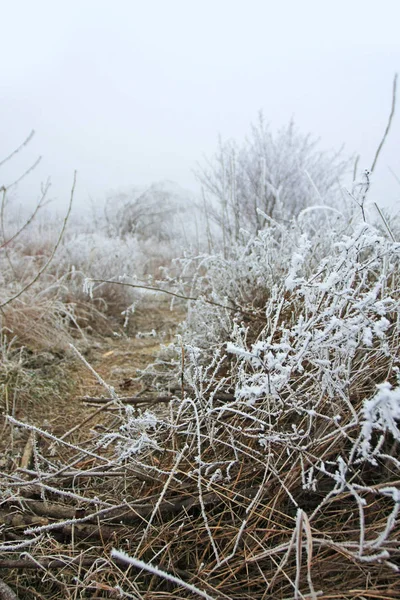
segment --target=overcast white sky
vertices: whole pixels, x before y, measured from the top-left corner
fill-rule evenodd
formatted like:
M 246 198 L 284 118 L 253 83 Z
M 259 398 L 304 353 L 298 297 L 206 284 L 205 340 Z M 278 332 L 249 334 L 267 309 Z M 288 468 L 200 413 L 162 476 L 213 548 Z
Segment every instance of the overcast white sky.
M 37 134 L 27 149 L 0 171 L 0 185 L 6 184 L 40 153 L 44 158 L 33 177 L 18 190 L 21 202 L 37 197 L 40 182 L 50 175 L 53 183 L 52 195 L 67 200 L 74 170 L 78 171 L 77 205 L 88 204 L 88 198 L 102 198 L 109 189 L 169 179 L 195 190 L 196 183 L 192 170 L 200 160 L 215 153 L 218 135 L 242 140 L 261 108 L 274 129 L 286 124 L 292 116 L 301 131 L 321 137 L 321 148 L 337 148 L 345 143 L 348 153 L 361 153 L 360 167 L 369 167 L 384 130 L 390 109 L 393 74 L 400 69 L 400 0 L 112 0 L 6 0 L 1 1 L 0 156 L 5 156 L 34 128 Z M 400 204 L 400 186 L 389 172 L 390 166 L 400 179 L 400 107 L 376 174 L 372 197 L 382 203 Z

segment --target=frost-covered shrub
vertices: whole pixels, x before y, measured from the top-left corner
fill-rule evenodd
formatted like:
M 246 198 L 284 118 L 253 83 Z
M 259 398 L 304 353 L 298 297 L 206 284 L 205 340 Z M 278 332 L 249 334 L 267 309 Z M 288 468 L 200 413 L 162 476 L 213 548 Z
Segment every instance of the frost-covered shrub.
M 232 249 L 230 260 L 220 256 L 203 257 L 199 263 L 200 274 L 196 283 L 199 299 L 191 304 L 184 328 L 183 340 L 190 349 L 188 355 L 197 357 L 192 369 L 213 360 L 214 351 L 225 354 L 224 384 L 237 399 L 253 404 L 266 398 L 282 410 L 297 397 L 298 381 L 309 382 L 316 396 L 327 394 L 333 399 L 344 398 L 352 411 L 349 391 L 353 385 L 358 389 L 359 365 L 376 363 L 375 374 L 379 378 L 372 383 L 380 383 L 378 367 L 392 357 L 397 361 L 397 349 L 394 343 L 398 326 L 399 310 L 398 294 L 400 245 L 379 234 L 371 227 L 362 223 L 340 238 L 332 231 L 311 235 L 297 226 L 285 231 L 277 227 L 270 227 L 251 239 L 246 247 L 238 245 Z
M 161 445 L 163 440 L 172 439 L 180 449 L 162 493 L 164 497 L 178 464 L 199 506 L 196 535 L 209 562 L 203 567 L 217 582 L 224 581 L 225 565 L 235 571 L 235 577 L 250 564 L 258 567 L 254 574 L 261 572 L 266 576 L 257 580 L 259 598 L 266 590 L 277 597 L 289 597 L 288 579 L 299 597 L 325 587 L 324 570 L 339 574 L 348 565 L 364 563 L 378 581 L 397 578 L 398 543 L 399 477 L 400 410 L 399 397 L 400 244 L 363 222 L 318 230 L 302 221 L 287 227 L 276 224 L 247 239 L 249 243 L 231 246 L 229 258 L 220 255 L 200 256 L 191 296 L 198 295 L 197 301 L 192 300 L 180 343 L 176 344 L 176 370 L 183 381 L 178 385 L 169 436 L 154 429 L 151 443 Z M 302 549 L 310 555 L 318 550 L 317 568 L 302 574 Z M 208 492 L 221 501 L 220 511 L 207 507 Z M 234 539 L 218 534 L 225 526 L 234 531 Z M 188 536 L 194 525 L 182 525 L 181 536 Z M 286 567 L 283 578 L 277 564 Z M 241 581 L 250 581 L 248 571 Z
M 68 292 L 75 301 L 88 304 L 93 300 L 96 307 L 106 315 L 116 317 L 123 321 L 123 312 L 134 302 L 136 296 L 130 288 L 114 285 L 106 281 L 118 281 L 121 277 L 140 271 L 142 257 L 137 240 L 131 237 L 124 239 L 109 237 L 103 232 L 71 234 L 65 243 L 59 258 L 59 263 L 62 268 L 70 273 L 68 285 Z M 84 284 L 86 277 L 98 281 L 92 290 L 91 299 L 85 291 Z
M 79 279 L 78 272 L 86 280 L 93 281 L 95 285 L 90 286 L 91 298 L 97 302 L 97 306 L 109 316 L 119 317 L 126 315 L 132 304 L 137 304 L 141 298 L 140 290 L 109 283 L 110 281 L 127 282 L 139 285 L 148 283 L 160 277 L 162 270 L 168 267 L 170 275 L 174 273 L 171 264 L 174 258 L 181 255 L 183 245 L 188 245 L 196 239 L 193 208 L 185 191 L 172 182 L 161 182 L 152 185 L 145 189 L 134 187 L 123 192 L 113 194 L 107 199 L 103 213 L 96 213 L 91 223 L 87 222 L 86 230 L 73 228 L 60 254 L 59 262 L 65 268 L 73 269 L 74 273 L 70 290 L 81 298 L 79 291 L 75 284 Z
M 311 227 L 309 218 L 302 218 L 292 222 L 289 228 L 271 219 L 269 226 L 260 231 L 257 236 L 247 234 L 245 243 L 239 242 L 231 245 L 228 254 L 215 253 L 182 260 L 182 273 L 183 279 L 187 270 L 193 271 L 192 284 L 189 295 L 198 298 L 197 302 L 190 304 L 186 322 L 187 334 L 191 343 L 209 347 L 215 344 L 227 341 L 238 327 L 246 326 L 253 339 L 265 325 L 265 319 L 272 320 L 279 304 L 286 308 L 297 278 L 313 276 L 333 250 L 336 254 L 335 245 L 338 237 L 346 230 L 350 230 L 345 218 L 340 220 L 335 213 L 332 217 L 320 216 L 318 220 L 313 219 Z M 330 228 L 326 227 L 330 220 Z
M 220 229 L 224 251 L 228 250 L 231 243 L 242 239 L 242 228 L 254 234 L 262 230 L 270 217 L 286 223 L 306 207 L 313 204 L 337 205 L 341 200 L 340 183 L 349 169 L 349 161 L 342 158 L 341 153 L 323 152 L 318 147 L 318 140 L 299 132 L 292 121 L 274 134 L 261 114 L 257 123 L 252 126 L 248 137 L 240 144 L 232 140 L 220 144 L 218 151 L 215 157 L 199 168 L 197 175 L 206 196 L 207 211 L 210 218 Z
M 307 256 L 313 245 L 302 240 L 298 250 L 293 253 L 287 273 L 282 277 L 278 294 L 269 298 L 264 312 L 271 317 L 260 333 L 256 342 L 249 345 L 245 339 L 246 329 L 235 328 L 236 340 L 228 346 L 228 351 L 233 352 L 251 366 L 251 379 L 258 382 L 260 394 L 282 390 L 294 373 L 303 373 L 305 369 L 315 368 L 332 394 L 343 393 L 348 385 L 353 363 L 360 353 L 366 354 L 370 348 L 374 353 L 378 347 L 383 354 L 391 354 L 389 340 L 397 324 L 399 301 L 395 291 L 399 280 L 398 272 L 400 252 L 400 245 L 380 236 L 371 228 L 362 223 L 351 236 L 345 236 L 332 246 L 330 254 L 322 259 L 316 267 L 310 271 Z
M 192 193 L 185 190 L 172 181 L 160 181 L 144 187 L 133 186 L 125 190 L 111 194 L 107 198 L 104 211 L 106 232 L 112 237 L 134 236 L 138 241 L 153 239 L 154 243 L 167 242 L 171 244 L 193 233 L 194 226 L 193 219 L 194 200 Z

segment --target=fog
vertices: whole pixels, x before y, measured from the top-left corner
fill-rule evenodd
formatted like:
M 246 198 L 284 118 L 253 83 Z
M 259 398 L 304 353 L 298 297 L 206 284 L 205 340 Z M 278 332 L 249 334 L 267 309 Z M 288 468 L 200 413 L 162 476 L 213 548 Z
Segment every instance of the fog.
M 28 204 L 37 198 L 41 183 L 51 176 L 51 197 L 63 204 L 68 198 L 75 168 L 78 172 L 75 205 L 81 208 L 100 200 L 110 191 L 167 179 L 193 191 L 199 189 L 193 171 L 197 163 L 216 152 L 218 137 L 242 140 L 261 109 L 272 130 L 285 125 L 293 117 L 299 129 L 320 138 L 323 150 L 344 146 L 347 155 L 360 154 L 360 168 L 369 168 L 389 117 L 393 76 L 400 66 L 400 47 L 398 29 L 400 10 L 399 0 L 362 0 L 326 2 L 317 1 L 221 0 L 194 2 L 176 0 L 118 1 L 111 2 L 86 0 L 64 2 L 19 0 L 2 4 L 0 127 L 0 157 L 8 155 L 33 129 L 37 132 L 30 144 L 0 171 L 0 185 L 7 185 L 41 155 L 43 159 L 37 169 L 19 186 L 16 195 L 19 202 Z M 392 172 L 400 178 L 400 114 L 396 118 L 374 176 L 371 198 L 383 205 L 399 206 L 400 186 Z

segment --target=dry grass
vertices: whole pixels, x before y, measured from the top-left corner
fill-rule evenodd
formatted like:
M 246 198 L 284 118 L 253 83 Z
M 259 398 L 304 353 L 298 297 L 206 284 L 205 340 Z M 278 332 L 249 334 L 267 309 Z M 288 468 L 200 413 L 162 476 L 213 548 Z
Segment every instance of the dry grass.
M 397 598 L 400 593 L 398 573 L 394 568 L 400 561 L 398 547 L 399 527 L 396 504 L 385 490 L 399 487 L 396 444 L 388 432 L 384 437 L 376 464 L 366 461 L 357 463 L 354 453 L 361 426 L 352 413 L 360 414 L 364 401 L 374 392 L 374 383 L 391 377 L 388 361 L 379 349 L 373 349 L 366 355 L 355 358 L 348 398 L 321 396 L 316 414 L 309 414 L 304 398 L 320 394 L 320 384 L 312 367 L 290 384 L 284 412 L 266 398 L 251 405 L 235 400 L 217 399 L 223 392 L 210 388 L 194 401 L 193 392 L 171 402 L 171 422 L 159 421 L 155 432 L 146 430 L 159 449 L 143 446 L 142 452 L 117 461 L 113 449 L 128 450 L 142 432 L 133 417 L 131 430 L 125 412 L 110 412 L 107 432 L 115 431 L 115 417 L 123 425 L 118 435 L 111 436 L 107 449 L 95 436 L 90 443 L 73 448 L 66 445 L 67 440 L 52 440 L 37 430 L 37 465 L 29 475 L 16 471 L 1 480 L 10 490 L 3 499 L 4 540 L 33 540 L 22 558 L 19 551 L 6 553 L 0 567 L 14 559 L 26 567 L 11 570 L 5 578 L 22 598 L 113 598 L 180 599 L 199 595 L 184 588 L 188 583 L 207 596 L 220 599 L 307 598 L 358 600 L 365 598 Z M 137 569 L 111 557 L 113 547 L 157 567 L 183 581 L 182 586 L 142 569 Z M 338 485 L 339 456 L 346 457 L 346 486 Z M 398 339 L 394 332 L 390 339 L 390 354 L 398 356 Z M 44 528 L 24 535 L 20 532 L 28 526 Z M 309 487 L 303 478 L 312 472 Z M 334 416 L 341 415 L 340 426 Z M 45 459 L 49 464 L 38 466 Z
M 44 349 L 49 350 L 65 350 L 72 337 L 68 330 L 70 323 L 69 314 L 73 319 L 73 312 L 69 312 L 65 304 L 56 299 L 43 299 L 39 301 L 36 297 L 29 296 L 26 298 L 20 299 L 4 310 L 1 321 L 3 331 L 10 338 L 16 337 L 20 345 L 39 351 Z
M 175 385 L 155 390 L 143 389 L 125 405 L 114 388 L 77 352 L 81 360 L 106 391 L 101 405 L 56 436 L 48 427 L 39 428 L 16 417 L 7 406 L 6 434 L 28 438 L 24 457 L 11 453 L 0 477 L 1 574 L 21 599 L 130 598 L 152 600 L 202 597 L 235 600 L 386 599 L 400 597 L 399 509 L 400 505 L 398 402 L 388 387 L 398 385 L 399 341 L 399 247 L 363 224 L 340 244 L 312 249 L 292 231 L 290 244 L 284 236 L 268 229 L 244 249 L 238 248 L 235 264 L 215 257 L 205 267 L 206 291 L 193 307 L 181 341 L 170 348 Z M 51 343 L 48 333 L 64 326 L 66 318 L 74 320 L 54 298 L 37 305 L 22 295 L 3 316 L 6 326 L 29 344 L 40 343 L 41 348 Z M 382 394 L 387 396 L 372 416 L 372 404 Z M 152 413 L 143 410 L 147 404 L 156 405 L 158 397 L 161 406 Z M 300 250 L 308 260 L 298 260 Z

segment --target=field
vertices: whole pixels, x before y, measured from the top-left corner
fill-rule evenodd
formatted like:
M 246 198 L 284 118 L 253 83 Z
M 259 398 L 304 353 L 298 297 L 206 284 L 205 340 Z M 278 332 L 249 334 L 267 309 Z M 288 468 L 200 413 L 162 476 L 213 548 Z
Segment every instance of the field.
M 379 213 L 373 221 L 367 211 L 368 172 L 353 184 L 350 203 L 299 206 L 299 195 L 310 197 L 316 185 L 333 196 L 336 177 L 315 173 L 301 188 L 290 180 L 287 188 L 264 181 L 265 207 L 255 206 L 230 192 L 231 204 L 206 206 L 194 229 L 182 233 L 181 223 L 189 218 L 175 190 L 154 188 L 151 195 L 125 199 L 95 228 L 66 219 L 41 220 L 42 207 L 25 221 L 6 216 L 3 197 L 1 261 L 1 339 L 0 600 L 104 598 L 164 599 L 203 598 L 213 599 L 350 600 L 400 598 L 399 568 L 400 316 L 400 229 L 398 219 Z M 218 165 L 212 176 L 204 171 L 203 179 L 218 192 Z M 160 206 L 164 206 L 164 230 L 158 228 Z M 192 234 L 201 222 L 205 236 Z M 228 177 L 228 186 L 242 189 Z

